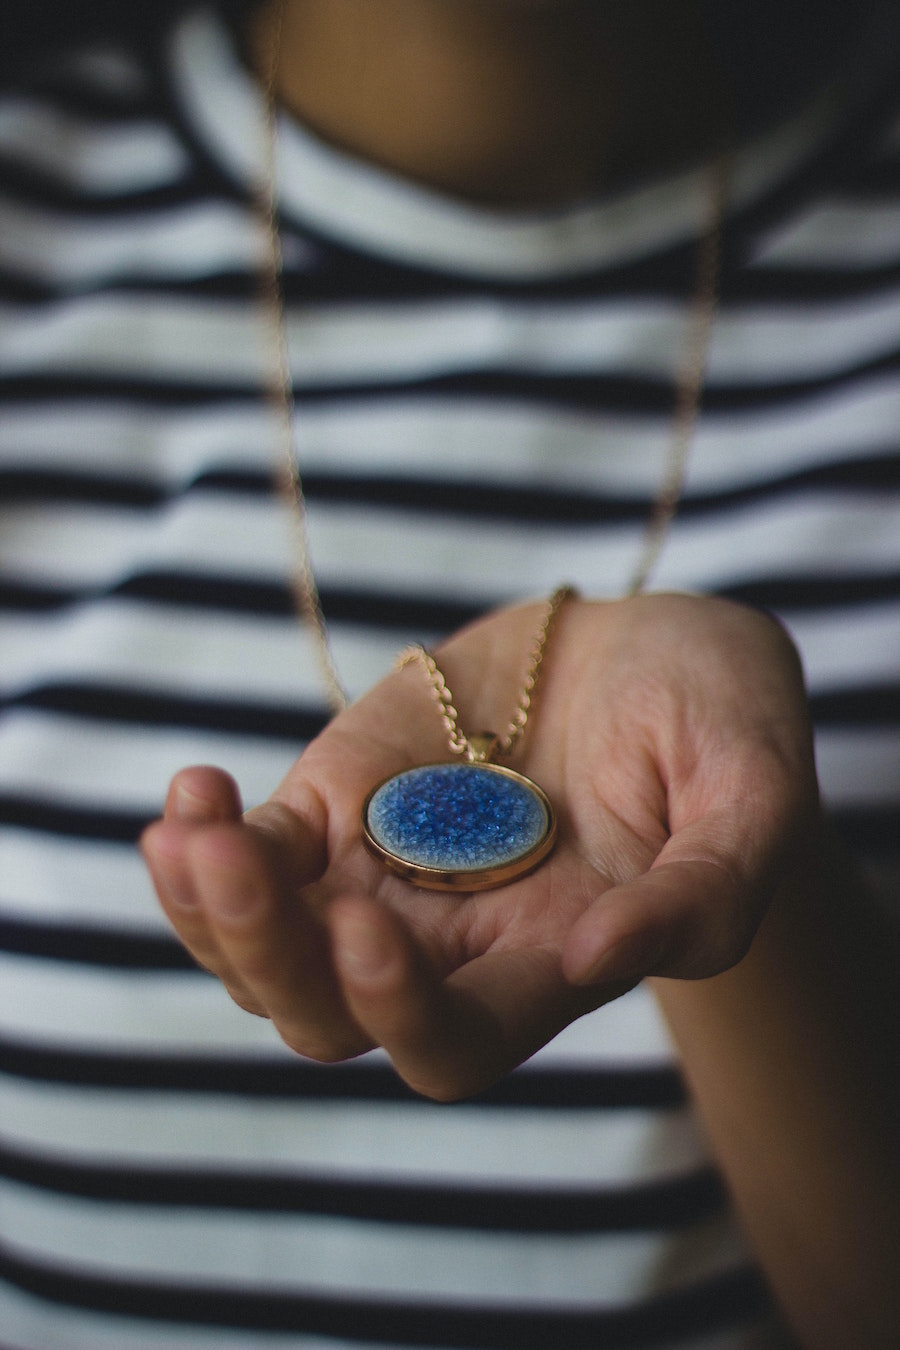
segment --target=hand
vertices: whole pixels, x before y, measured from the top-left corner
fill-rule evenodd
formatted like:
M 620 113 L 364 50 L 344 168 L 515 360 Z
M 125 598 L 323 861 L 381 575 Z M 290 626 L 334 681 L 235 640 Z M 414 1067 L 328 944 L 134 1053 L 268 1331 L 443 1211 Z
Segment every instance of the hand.
M 162 819 L 147 830 L 142 846 L 164 909 L 195 958 L 219 977 L 239 1005 L 271 1018 L 288 1045 L 319 1060 L 337 1060 L 382 1044 L 413 1088 L 439 1100 L 483 1090 L 576 1018 L 624 992 L 647 974 L 697 980 L 727 970 L 747 952 L 778 877 L 816 817 L 817 800 L 806 699 L 796 653 L 778 625 L 759 614 L 727 602 L 665 594 L 612 603 L 569 602 L 551 637 L 536 706 L 520 750 L 511 762 L 541 785 L 557 807 L 561 828 L 555 852 L 533 874 L 498 890 L 463 895 L 420 891 L 386 873 L 362 848 L 359 823 L 362 800 L 376 781 L 410 766 L 448 757 L 442 728 L 420 667 L 393 674 L 331 723 L 300 757 L 270 801 L 243 816 L 235 787 L 221 771 L 195 767 L 175 777 Z M 465 728 L 506 726 L 541 609 L 526 606 L 493 614 L 457 635 L 437 653 Z

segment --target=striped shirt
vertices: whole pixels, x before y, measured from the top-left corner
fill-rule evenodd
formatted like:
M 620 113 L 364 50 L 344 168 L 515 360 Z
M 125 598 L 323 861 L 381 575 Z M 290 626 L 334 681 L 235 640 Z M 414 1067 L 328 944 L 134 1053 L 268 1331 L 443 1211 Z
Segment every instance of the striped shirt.
M 250 202 L 263 151 L 260 99 L 215 16 L 184 17 L 152 61 L 101 46 L 70 55 L 0 105 L 0 1338 L 4 1350 L 364 1350 L 366 1346 L 507 1350 L 648 1347 L 747 1350 L 779 1344 L 761 1280 L 726 1204 L 654 1001 L 643 987 L 577 1024 L 483 1097 L 446 1108 L 415 1099 L 378 1053 L 329 1068 L 295 1057 L 191 963 L 166 928 L 133 844 L 185 763 L 218 762 L 235 773 L 248 803 L 264 798 L 327 716 L 310 641 L 292 614 L 292 526 L 272 487 L 278 437 L 266 399 L 266 320 L 257 298 L 263 246 Z M 673 391 L 709 177 L 705 167 L 559 213 L 500 213 L 463 205 L 352 160 L 287 121 L 280 127 L 278 175 L 290 352 L 313 556 L 339 668 L 353 695 L 368 688 L 407 640 L 431 641 L 484 610 L 574 582 L 589 595 L 616 596 L 633 570 L 671 436 Z M 900 784 L 900 107 L 876 41 L 796 114 L 737 152 L 727 218 L 721 300 L 685 497 L 654 584 L 733 597 L 778 612 L 804 655 L 824 798 L 876 884 L 897 887 Z

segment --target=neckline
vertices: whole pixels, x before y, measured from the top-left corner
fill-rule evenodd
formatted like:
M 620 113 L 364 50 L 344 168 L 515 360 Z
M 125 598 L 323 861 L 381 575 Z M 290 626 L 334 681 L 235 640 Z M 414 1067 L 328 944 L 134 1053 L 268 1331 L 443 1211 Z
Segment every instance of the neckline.
M 299 123 L 282 114 L 279 123 L 277 173 L 279 206 L 283 221 L 383 259 L 497 282 L 548 280 L 637 264 L 649 255 L 691 244 L 706 223 L 709 165 L 702 164 L 646 184 L 565 209 L 550 211 L 503 211 L 471 205 L 397 177 L 326 144 Z M 214 162 L 242 191 L 250 191 L 264 161 L 265 123 L 262 94 L 239 59 L 229 30 L 214 10 L 200 9 L 188 12 L 172 30 L 169 65 L 175 99 L 195 138 Z M 830 137 L 844 103 L 838 84 L 830 83 L 788 121 L 735 149 L 727 214 L 751 209 L 791 175 Z

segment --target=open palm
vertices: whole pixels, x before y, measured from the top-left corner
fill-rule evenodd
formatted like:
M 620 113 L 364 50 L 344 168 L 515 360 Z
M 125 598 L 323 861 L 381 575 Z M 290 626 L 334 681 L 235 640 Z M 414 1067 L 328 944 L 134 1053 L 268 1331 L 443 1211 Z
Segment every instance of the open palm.
M 244 1007 L 270 1017 L 289 1046 L 318 1059 L 333 1060 L 382 1044 L 413 1088 L 441 1100 L 468 1094 L 490 1084 L 577 1017 L 624 992 L 646 974 L 699 979 L 729 968 L 747 951 L 788 853 L 815 815 L 816 789 L 803 683 L 792 647 L 776 624 L 744 608 L 712 600 L 664 594 L 609 604 L 572 602 L 562 611 L 549 650 L 535 713 L 512 761 L 545 789 L 560 815 L 559 840 L 552 856 L 531 875 L 495 890 L 472 893 L 424 892 L 388 874 L 362 847 L 360 806 L 374 783 L 399 770 L 450 756 L 422 671 L 412 667 L 390 677 L 341 715 L 305 751 L 268 803 L 243 816 L 231 780 L 217 769 L 188 769 L 172 783 L 165 817 L 145 834 L 144 849 L 163 906 L 186 945 Z M 454 637 L 439 653 L 465 727 L 505 727 L 540 610 L 526 606 L 492 615 Z

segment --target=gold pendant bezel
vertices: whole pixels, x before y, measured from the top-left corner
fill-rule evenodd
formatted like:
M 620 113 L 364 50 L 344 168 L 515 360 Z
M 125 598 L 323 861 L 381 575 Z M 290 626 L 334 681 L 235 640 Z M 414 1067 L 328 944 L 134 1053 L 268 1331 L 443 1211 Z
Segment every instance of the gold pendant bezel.
M 557 833 L 557 816 L 547 794 L 527 776 L 501 765 L 481 762 L 465 764 L 458 761 L 441 761 L 431 764 L 423 764 L 389 775 L 374 786 L 367 795 L 361 813 L 363 842 L 368 852 L 393 874 L 422 889 L 458 892 L 473 892 L 497 888 L 530 874 L 547 858 L 556 843 Z M 448 764 L 464 769 L 498 774 L 523 786 L 538 800 L 545 814 L 545 829 L 540 839 L 520 855 L 503 863 L 487 867 L 460 869 L 442 869 L 414 862 L 388 849 L 374 837 L 369 825 L 369 808 L 374 797 L 386 784 L 415 770 L 444 767 Z

